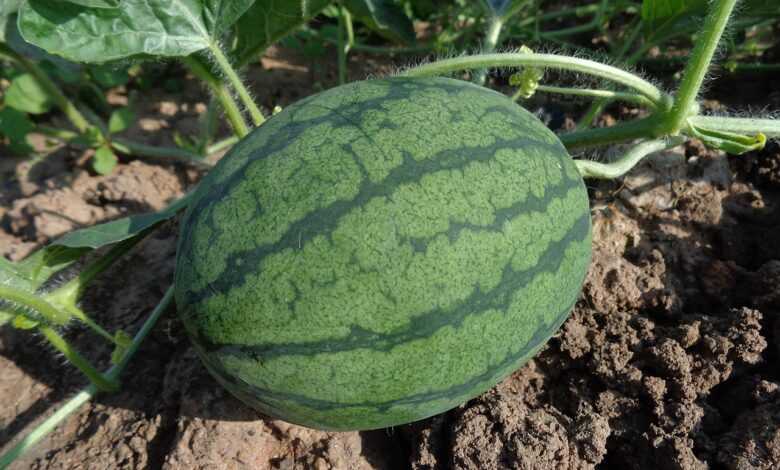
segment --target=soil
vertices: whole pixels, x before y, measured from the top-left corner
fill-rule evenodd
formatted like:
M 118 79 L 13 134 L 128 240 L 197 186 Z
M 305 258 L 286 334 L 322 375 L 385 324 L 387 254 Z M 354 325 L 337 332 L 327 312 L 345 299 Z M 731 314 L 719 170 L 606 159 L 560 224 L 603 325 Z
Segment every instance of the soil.
M 534 359 L 493 389 L 450 412 L 417 423 L 379 431 L 339 433 L 317 431 L 264 417 L 229 396 L 201 367 L 172 309 L 165 314 L 125 373 L 122 392 L 101 396 L 75 413 L 11 468 L 317 469 L 592 469 L 780 469 L 780 378 L 776 366 L 780 348 L 780 244 L 774 243 L 780 226 L 780 146 L 771 143 L 763 151 L 732 158 L 691 143 L 683 149 L 653 156 L 619 182 L 595 183 L 590 187 L 594 236 L 593 261 L 579 302 L 563 327 Z M 0 196 L 0 252 L 14 261 L 65 232 L 124 215 L 158 209 L 193 186 L 201 174 L 182 165 L 156 161 L 124 160 L 110 176 L 97 176 L 87 171 L 86 156 L 73 149 L 59 148 L 38 164 L 2 157 L 2 192 Z M 3 326 L 0 337 L 0 448 L 8 448 L 87 383 L 36 335 Z M 136 330 L 172 282 L 177 220 L 166 223 L 96 281 L 83 300 L 83 308 L 108 329 Z M 206 94 L 189 79 L 175 94 L 154 90 L 139 100 L 141 121 L 127 133 L 134 138 L 157 144 L 170 144 L 173 130 L 193 129 Z M 319 71 L 307 60 L 280 56 L 278 49 L 248 74 L 265 106 L 285 105 L 334 82 L 333 71 Z M 83 329 L 73 325 L 66 336 L 88 357 L 105 368 L 110 352 L 105 344 Z M 381 64 L 368 64 L 356 56 L 354 73 L 383 73 Z

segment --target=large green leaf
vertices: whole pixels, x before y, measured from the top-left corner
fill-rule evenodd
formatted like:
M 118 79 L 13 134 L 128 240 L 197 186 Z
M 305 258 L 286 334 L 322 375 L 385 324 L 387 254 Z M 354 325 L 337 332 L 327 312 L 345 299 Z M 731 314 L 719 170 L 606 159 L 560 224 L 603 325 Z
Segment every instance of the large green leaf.
M 119 7 L 114 9 L 87 7 L 54 0 L 28 0 L 19 10 L 19 28 L 24 39 L 52 53 L 74 61 L 100 63 L 135 56 L 184 56 L 209 47 L 251 6 L 254 0 L 122 0 Z
M 239 66 L 244 64 L 270 46 L 308 21 L 330 4 L 332 0 L 257 0 L 238 21 L 236 25 L 236 46 L 233 53 Z
M 359 20 L 375 31 L 387 38 L 396 42 L 411 43 L 415 42 L 415 34 L 412 22 L 406 15 L 400 5 L 392 0 L 344 0 L 344 4 L 349 11 Z

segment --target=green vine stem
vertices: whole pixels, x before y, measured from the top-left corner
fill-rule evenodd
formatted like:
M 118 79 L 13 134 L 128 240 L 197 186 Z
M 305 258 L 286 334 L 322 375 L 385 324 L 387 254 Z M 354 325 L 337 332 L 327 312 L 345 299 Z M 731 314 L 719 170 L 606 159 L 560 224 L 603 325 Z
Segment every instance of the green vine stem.
M 674 134 L 683 129 L 687 120 L 697 107 L 697 95 L 708 71 L 712 57 L 716 50 L 721 37 L 736 4 L 738 0 L 717 0 L 710 4 L 710 10 L 705 19 L 701 29 L 701 33 L 691 54 L 689 62 L 684 71 L 682 81 L 675 96 L 674 103 L 668 117 L 664 122 L 666 133 Z
M 126 139 L 118 137 L 111 137 L 111 146 L 116 150 L 126 154 L 141 157 L 171 158 L 180 161 L 198 166 L 209 166 L 206 162 L 202 161 L 202 156 L 181 148 L 153 146 L 139 143 Z M 42 124 L 35 126 L 35 131 L 47 136 L 67 143 L 71 143 L 81 135 L 76 132 L 57 128 Z
M 92 383 L 101 391 L 114 391 L 118 390 L 118 384 L 115 380 L 105 377 L 99 372 L 77 351 L 73 348 L 51 327 L 44 325 L 39 325 L 38 330 L 44 337 L 74 365 L 89 378 Z
M 243 117 L 239 107 L 233 98 L 225 84 L 219 78 L 215 76 L 198 61 L 192 57 L 185 57 L 181 59 L 190 69 L 194 75 L 208 84 L 215 96 L 222 106 L 226 116 L 235 134 L 239 137 L 244 137 L 249 133 L 249 129 Z
M 116 150 L 129 155 L 143 156 L 161 158 L 169 158 L 202 167 L 210 167 L 210 165 L 202 160 L 202 156 L 181 148 L 169 147 L 160 147 L 141 143 L 118 137 L 111 137 L 111 146 Z
M 65 325 L 71 318 L 67 312 L 63 312 L 45 300 L 31 293 L 5 285 L 0 285 L 0 299 L 8 301 L 13 305 L 23 306 L 29 308 L 38 313 L 42 316 L 44 320 L 56 325 Z
M 351 15 L 347 8 L 343 6 L 339 6 L 338 25 L 338 70 L 339 84 L 343 84 L 347 82 L 347 60 L 348 54 L 354 43 L 354 30 Z
M 620 123 L 614 126 L 601 128 L 591 128 L 557 135 L 569 151 L 585 148 L 620 143 L 636 139 L 652 137 L 659 138 L 665 134 L 655 132 L 661 125 L 662 119 L 657 113 L 646 118 Z
M 504 25 L 504 20 L 500 15 L 491 14 L 488 23 L 485 39 L 482 50 L 483 54 L 488 54 L 494 52 L 499 41 L 501 31 Z M 476 83 L 481 85 L 485 83 L 488 71 L 485 67 L 476 71 L 473 80 Z
M 96 384 L 91 384 L 75 395 L 51 416 L 45 420 L 34 429 L 17 444 L 0 457 L 0 468 L 5 468 L 22 455 L 53 430 L 64 420 L 100 392 Z M 131 359 L 136 353 L 142 343 L 171 302 L 173 298 L 173 288 L 169 287 L 164 296 L 146 320 L 136 335 L 118 364 L 112 367 L 105 373 L 105 377 L 109 380 L 117 381 Z
M 209 49 L 217 64 L 225 75 L 237 93 L 242 103 L 249 112 L 255 126 L 260 126 L 265 120 L 265 118 L 242 81 L 219 46 L 215 44 L 210 44 Z
M 206 152 L 207 155 L 211 155 L 229 148 L 240 140 L 237 136 L 232 136 L 217 142 L 207 147 Z
M 83 133 L 87 131 L 92 126 L 76 107 L 62 92 L 57 85 L 37 64 L 21 55 L 5 44 L 0 42 L 0 53 L 17 63 L 35 78 L 36 82 L 40 85 L 49 97 L 67 117 L 77 130 Z
M 144 238 L 149 229 L 147 231 L 117 243 L 107 252 L 88 265 L 74 278 L 50 292 L 43 294 L 42 298 L 50 303 L 63 309 L 84 323 L 99 335 L 103 337 L 113 344 L 118 344 L 115 337 L 106 331 L 76 306 L 78 302 L 89 283 Z
M 780 138 L 780 120 L 774 119 L 746 118 L 707 116 L 698 115 L 687 118 L 689 123 L 697 127 L 711 130 L 743 134 L 754 135 L 758 133 L 762 133 L 770 138 Z
M 675 136 L 667 139 L 663 139 L 648 141 L 638 144 L 618 160 L 610 163 L 604 163 L 587 160 L 575 160 L 575 164 L 580 172 L 583 178 L 614 179 L 624 175 L 648 155 L 660 151 L 666 150 L 680 145 L 686 141 L 686 138 L 681 136 Z
M 642 106 L 646 106 L 655 109 L 657 106 L 643 95 L 625 92 L 617 92 L 608 90 L 573 88 L 539 85 L 536 90 L 538 92 L 552 93 L 603 99 L 615 100 L 633 103 Z M 517 99 L 514 95 L 512 99 Z
M 590 60 L 553 54 L 495 53 L 451 58 L 425 64 L 407 70 L 401 75 L 413 77 L 442 75 L 462 70 L 477 69 L 491 67 L 532 67 L 556 69 L 591 75 L 618 83 L 635 90 L 657 105 L 661 104 L 668 99 L 655 85 L 631 73 L 618 68 Z

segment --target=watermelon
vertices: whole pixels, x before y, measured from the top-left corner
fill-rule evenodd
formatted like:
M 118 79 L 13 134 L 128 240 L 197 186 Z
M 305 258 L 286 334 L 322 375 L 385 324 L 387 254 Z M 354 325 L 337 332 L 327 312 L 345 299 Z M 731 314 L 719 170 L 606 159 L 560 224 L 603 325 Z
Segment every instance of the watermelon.
M 375 429 L 414 421 L 448 410 L 487 390 L 528 360 L 562 324 L 577 299 L 591 256 L 589 202 L 583 181 L 561 142 L 537 118 L 500 93 L 452 78 L 392 78 L 352 83 L 308 97 L 280 112 L 237 144 L 202 181 L 182 222 L 175 274 L 175 296 L 179 315 L 204 365 L 233 395 L 264 413 L 294 423 L 327 430 Z

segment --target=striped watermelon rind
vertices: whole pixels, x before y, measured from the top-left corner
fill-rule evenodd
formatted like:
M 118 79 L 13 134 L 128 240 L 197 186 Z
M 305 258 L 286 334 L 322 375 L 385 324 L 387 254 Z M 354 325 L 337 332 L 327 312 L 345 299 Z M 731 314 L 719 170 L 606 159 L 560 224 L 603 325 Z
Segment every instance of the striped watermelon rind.
M 279 113 L 236 145 L 204 179 L 183 221 L 176 262 L 175 291 L 179 314 L 203 362 L 218 381 L 241 400 L 270 415 L 310 427 L 337 430 L 372 429 L 414 421 L 448 410 L 488 389 L 529 359 L 558 329 L 575 303 L 590 261 L 591 247 L 589 204 L 583 181 L 560 141 L 539 120 L 501 94 L 465 82 L 442 78 L 398 78 L 351 83 L 308 97 Z

